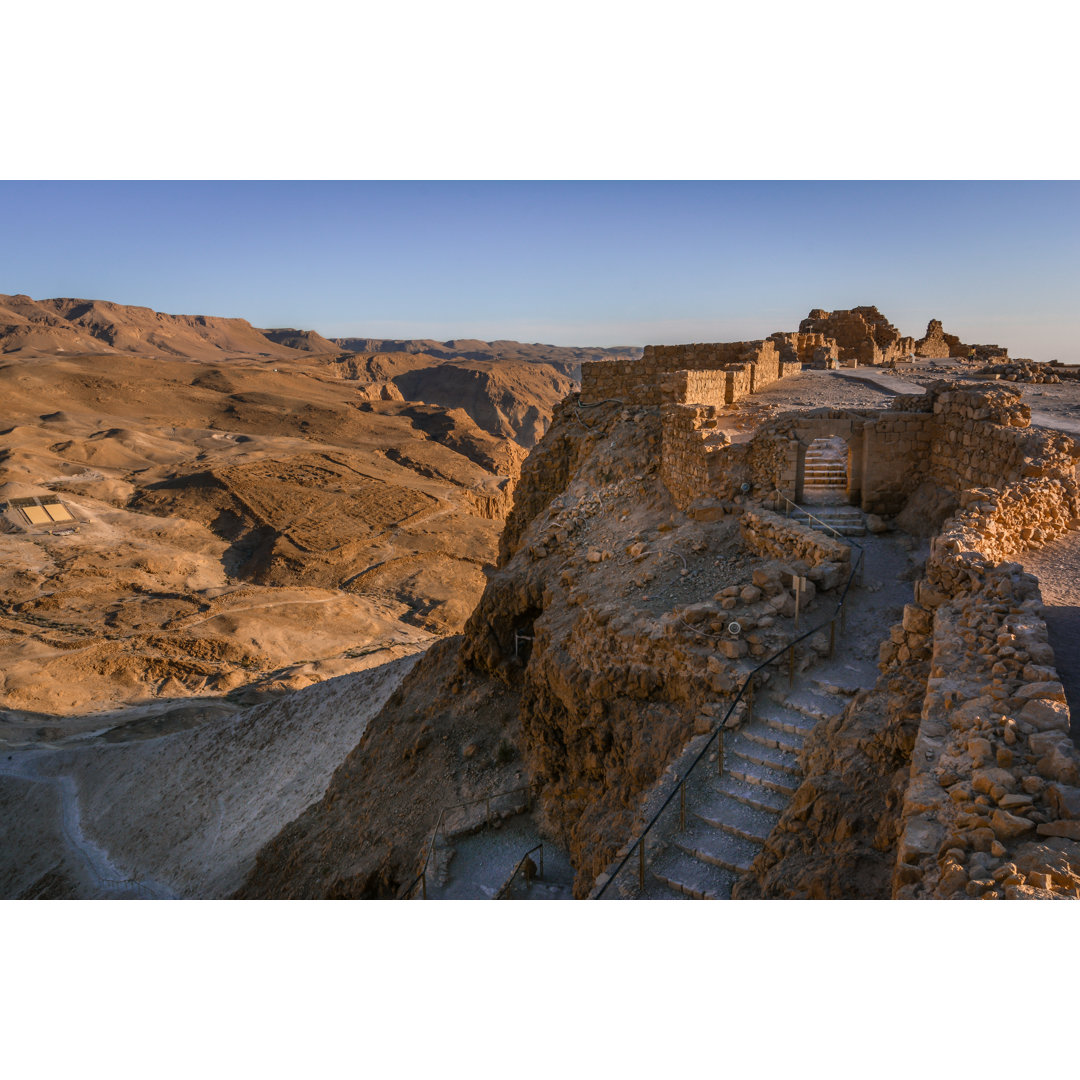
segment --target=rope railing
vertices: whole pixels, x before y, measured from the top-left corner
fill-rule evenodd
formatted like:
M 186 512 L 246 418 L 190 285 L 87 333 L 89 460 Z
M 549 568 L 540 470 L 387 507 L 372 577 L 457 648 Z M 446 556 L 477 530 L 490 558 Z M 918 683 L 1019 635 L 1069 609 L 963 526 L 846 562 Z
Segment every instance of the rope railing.
M 533 852 L 539 851 L 539 871 L 537 875 L 541 880 L 544 874 L 543 863 L 543 845 L 541 841 L 525 852 L 506 881 L 493 898 L 497 900 L 506 898 L 516 877 L 529 860 Z M 532 879 L 527 876 L 527 883 Z
M 662 804 L 641 832 L 627 847 L 625 854 L 600 888 L 593 894 L 592 899 L 600 899 L 610 884 L 618 877 L 636 850 L 638 855 L 638 888 L 643 893 L 645 888 L 645 839 L 677 795 L 680 799 L 679 816 L 679 831 L 685 828 L 686 806 L 686 785 L 697 766 L 715 743 L 717 747 L 717 773 L 722 776 L 724 763 L 723 733 L 732 714 L 745 695 L 748 699 L 748 714 L 752 719 L 754 680 L 758 673 L 784 656 L 789 654 L 789 685 L 794 679 L 794 650 L 796 645 L 829 626 L 830 630 L 829 655 L 834 654 L 836 622 L 839 617 L 842 633 L 845 627 L 846 602 L 849 590 L 860 571 L 865 553 L 861 545 L 853 544 L 858 551 L 854 565 L 831 617 L 795 638 L 748 673 L 727 711 L 693 759 L 683 776 L 679 779 Z
M 442 808 L 427 846 L 421 871 L 397 897 L 402 900 L 410 898 L 418 886 L 422 887 L 422 897 L 427 900 L 427 872 L 437 846 L 437 839 L 447 814 L 453 811 L 485 803 L 485 814 L 483 822 L 477 822 L 477 827 L 491 824 L 492 818 L 491 804 L 495 800 L 522 793 L 526 795 L 525 806 L 527 810 L 531 795 L 531 788 L 526 786 L 478 797 Z

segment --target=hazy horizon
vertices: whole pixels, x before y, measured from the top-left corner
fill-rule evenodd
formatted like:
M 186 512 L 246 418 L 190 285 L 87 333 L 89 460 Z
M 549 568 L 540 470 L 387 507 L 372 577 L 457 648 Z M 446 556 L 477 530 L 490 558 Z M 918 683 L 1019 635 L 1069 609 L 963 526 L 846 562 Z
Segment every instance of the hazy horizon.
M 259 327 L 296 327 L 335 337 L 513 340 L 557 345 L 604 346 L 759 338 L 796 327 L 812 308 L 838 309 L 874 304 L 906 335 L 921 336 L 932 317 L 966 342 L 1005 344 L 1012 355 L 1080 362 L 1074 315 L 1080 230 L 1080 187 L 1076 182 L 858 181 L 665 182 L 267 181 L 0 182 L 0 221 L 6 240 L 0 259 L 0 292 L 106 300 L 176 314 L 242 317 Z

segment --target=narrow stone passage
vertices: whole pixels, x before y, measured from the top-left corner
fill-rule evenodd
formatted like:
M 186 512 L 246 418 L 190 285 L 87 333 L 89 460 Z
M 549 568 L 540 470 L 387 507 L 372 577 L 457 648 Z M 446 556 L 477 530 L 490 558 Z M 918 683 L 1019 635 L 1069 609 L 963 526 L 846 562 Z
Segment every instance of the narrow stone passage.
M 734 882 L 746 872 L 803 779 L 798 755 L 807 737 L 821 720 L 841 713 L 855 693 L 873 686 L 878 676 L 878 646 L 913 595 L 912 572 L 926 554 L 919 544 L 901 533 L 860 539 L 867 556 L 864 583 L 851 589 L 846 630 L 833 657 L 795 675 L 791 684 L 784 669 L 777 669 L 756 698 L 751 722 L 725 734 L 723 776 L 703 763 L 688 786 L 685 829 L 677 829 L 677 799 L 650 844 L 645 892 L 637 887 L 637 862 L 633 858 L 608 891 L 611 899 L 729 899 Z M 683 755 L 689 760 L 703 740 L 699 739 Z M 813 625 L 821 613 L 808 620 Z

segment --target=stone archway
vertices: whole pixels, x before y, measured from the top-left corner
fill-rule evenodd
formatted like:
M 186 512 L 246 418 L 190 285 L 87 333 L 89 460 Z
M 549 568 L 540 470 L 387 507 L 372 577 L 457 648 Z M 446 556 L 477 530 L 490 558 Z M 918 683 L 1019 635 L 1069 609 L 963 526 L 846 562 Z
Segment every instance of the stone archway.
M 816 438 L 810 443 L 805 452 L 802 475 L 802 490 L 800 502 L 807 505 L 842 505 L 848 503 L 850 486 L 850 449 L 847 442 L 839 435 Z

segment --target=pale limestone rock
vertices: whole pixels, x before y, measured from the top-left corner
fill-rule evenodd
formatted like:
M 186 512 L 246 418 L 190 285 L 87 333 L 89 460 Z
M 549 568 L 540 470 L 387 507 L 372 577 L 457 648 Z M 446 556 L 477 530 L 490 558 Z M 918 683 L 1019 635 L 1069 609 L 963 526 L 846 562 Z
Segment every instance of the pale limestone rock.
M 999 840 L 1009 840 L 1014 839 L 1032 831 L 1035 827 L 1034 823 L 1029 820 L 999 809 L 994 809 L 990 815 L 990 824 L 995 834 Z

